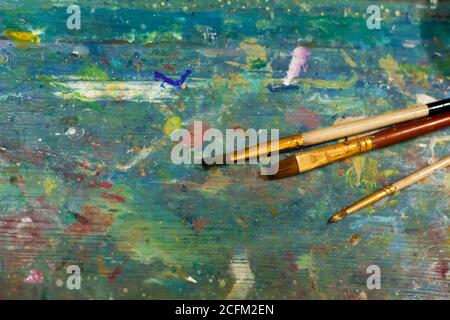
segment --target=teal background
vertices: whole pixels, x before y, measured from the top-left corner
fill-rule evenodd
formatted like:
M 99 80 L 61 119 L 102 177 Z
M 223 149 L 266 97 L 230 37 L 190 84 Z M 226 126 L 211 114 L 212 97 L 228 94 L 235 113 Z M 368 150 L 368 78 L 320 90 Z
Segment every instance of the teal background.
M 449 211 L 450 171 L 444 171 L 335 225 L 325 225 L 331 213 L 447 154 L 450 130 L 444 130 L 398 145 L 360 156 L 299 176 L 272 182 L 260 179 L 258 165 L 233 165 L 205 170 L 200 165 L 174 165 L 169 158 L 174 144 L 168 135 L 175 128 L 191 128 L 194 119 L 224 131 L 229 128 L 279 129 L 281 136 L 331 125 L 340 119 L 374 115 L 411 106 L 424 94 L 437 99 L 449 97 L 449 2 L 442 1 L 435 10 L 427 2 L 419 3 L 377 1 L 382 13 L 381 30 L 369 30 L 366 25 L 368 1 L 109 1 L 1 1 L 0 6 L 0 205 L 0 298 L 51 299 L 244 299 L 449 299 Z M 298 89 L 272 93 L 267 86 L 280 84 L 288 69 L 291 53 L 299 44 L 311 51 L 308 70 L 295 80 Z M 153 74 L 157 70 L 176 80 L 188 68 L 192 73 L 181 90 L 154 81 Z M 81 30 L 66 29 L 66 7 L 77 3 L 81 9 Z M 81 290 L 68 290 L 65 285 L 68 265 L 78 265 L 81 270 Z M 366 287 L 367 267 L 375 264 L 381 268 L 381 290 L 371 290 Z M 36 33 L 40 39 L 39 44 L 16 39 L 8 30 Z M 31 274 L 38 274 L 37 284 L 26 280 Z M 82 53 L 78 58 L 71 54 L 75 49 Z M 71 127 L 75 135 L 66 134 Z

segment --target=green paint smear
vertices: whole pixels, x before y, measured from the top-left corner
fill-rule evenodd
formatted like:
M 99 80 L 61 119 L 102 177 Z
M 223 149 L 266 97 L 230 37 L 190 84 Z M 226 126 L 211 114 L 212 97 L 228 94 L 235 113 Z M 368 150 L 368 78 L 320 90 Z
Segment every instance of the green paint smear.
M 259 58 L 255 58 L 257 59 L 252 60 L 250 64 L 251 69 L 259 69 L 263 68 L 267 65 L 267 61 L 264 60 Z
M 303 255 L 298 257 L 297 261 L 297 265 L 299 270 L 308 269 L 313 269 L 314 265 L 312 256 L 309 254 L 305 254 Z
M 378 171 L 378 163 L 377 159 L 367 158 L 363 156 L 359 156 L 352 159 L 352 166 L 346 173 L 346 180 L 349 185 L 358 187 L 364 193 L 370 193 L 374 191 L 377 185 Z M 364 186 L 364 188 L 360 188 L 360 184 Z
M 78 73 L 81 77 L 81 80 L 89 80 L 106 81 L 110 80 L 110 78 L 108 74 L 104 71 L 94 65 L 84 66 Z
M 302 78 L 298 79 L 297 82 L 300 82 L 306 85 L 307 85 L 318 88 L 339 89 L 348 89 L 352 87 L 358 80 L 358 77 L 356 73 L 352 73 L 352 77 L 348 80 L 344 79 L 334 80 L 324 80 L 320 79 Z

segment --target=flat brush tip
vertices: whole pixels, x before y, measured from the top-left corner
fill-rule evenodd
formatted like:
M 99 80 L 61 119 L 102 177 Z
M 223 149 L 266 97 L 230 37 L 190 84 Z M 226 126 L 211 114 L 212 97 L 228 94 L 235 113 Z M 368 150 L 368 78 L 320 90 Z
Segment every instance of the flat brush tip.
M 271 180 L 279 179 L 292 176 L 300 173 L 296 157 L 292 156 L 279 161 L 278 166 L 278 172 L 272 175 L 265 175 L 266 179 Z

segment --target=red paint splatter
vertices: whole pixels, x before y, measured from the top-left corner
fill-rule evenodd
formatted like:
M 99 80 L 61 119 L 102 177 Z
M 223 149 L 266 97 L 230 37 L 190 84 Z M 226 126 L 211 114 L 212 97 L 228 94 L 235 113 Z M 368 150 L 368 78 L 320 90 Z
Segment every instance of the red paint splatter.
M 116 266 L 114 270 L 108 275 L 108 279 L 111 281 L 114 281 L 122 271 L 122 269 L 119 265 L 117 266 Z
M 298 267 L 296 263 L 295 262 L 295 256 L 294 254 L 289 252 L 290 253 L 287 253 L 288 266 L 288 270 L 292 272 L 296 272 L 298 271 Z
M 298 126 L 302 125 L 308 128 L 315 128 L 319 127 L 322 121 L 321 117 L 316 113 L 312 111 L 310 111 L 302 107 L 298 107 L 297 109 L 291 112 L 287 112 L 285 115 L 285 118 L 287 122 Z
M 105 199 L 107 199 L 115 201 L 120 203 L 124 203 L 126 199 L 118 195 L 106 193 L 102 193 L 100 196 Z
M 106 214 L 102 213 L 99 209 L 89 206 L 85 206 L 82 211 L 77 217 L 77 222 L 72 224 L 68 227 L 67 232 L 73 234 L 81 236 L 82 235 L 88 235 L 102 232 L 112 225 L 113 219 L 112 214 Z
M 434 267 L 434 271 L 439 274 L 442 278 L 446 278 L 446 276 L 449 270 L 448 263 L 448 261 L 444 260 L 440 261 L 438 261 Z
M 94 188 L 98 188 L 111 189 L 113 186 L 113 184 L 109 182 L 97 182 L 95 181 L 90 184 L 90 187 Z
M 43 283 L 44 279 L 44 274 L 41 272 L 35 269 L 34 269 L 30 271 L 28 276 L 24 279 L 24 282 L 30 284 L 39 284 Z
M 193 223 L 192 228 L 194 232 L 199 233 L 203 230 L 207 223 L 208 222 L 204 219 L 196 219 Z

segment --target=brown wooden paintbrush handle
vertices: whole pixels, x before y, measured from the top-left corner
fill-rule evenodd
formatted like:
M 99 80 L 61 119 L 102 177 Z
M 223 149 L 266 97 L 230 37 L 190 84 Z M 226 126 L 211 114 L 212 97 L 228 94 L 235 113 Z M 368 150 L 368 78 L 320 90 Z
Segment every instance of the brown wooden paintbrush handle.
M 414 138 L 436 130 L 450 126 L 450 111 L 444 114 L 413 121 L 380 131 L 372 135 L 358 138 L 347 141 L 343 143 L 339 143 L 298 153 L 295 155 L 300 173 L 312 170 L 329 164 L 341 160 L 376 149 L 382 148 Z
M 251 146 L 239 151 L 224 155 L 226 163 L 253 158 L 266 153 L 280 151 L 289 150 L 317 144 L 342 138 L 354 136 L 366 132 L 416 119 L 440 114 L 450 110 L 450 98 L 436 101 L 426 104 L 418 104 L 402 110 L 398 110 L 367 118 L 334 125 L 330 127 L 313 130 L 291 136 L 279 138 L 279 141 L 272 141 L 262 148 L 257 145 Z
M 377 132 L 370 136 L 375 150 L 376 149 L 383 148 L 395 144 L 426 134 L 430 132 L 450 126 L 450 112 L 443 114 L 425 118 L 394 126 L 390 128 Z
M 419 118 L 428 116 L 430 111 L 428 106 L 424 104 L 419 104 L 402 110 L 394 111 L 371 117 L 339 124 L 324 128 L 309 131 L 291 136 L 280 138 L 279 141 L 271 141 L 266 149 L 262 149 L 257 145 L 248 147 L 242 150 L 226 155 L 226 162 L 232 162 L 252 158 L 265 153 L 278 151 L 289 150 L 297 148 L 319 144 L 325 142 L 347 137 L 381 128 Z

